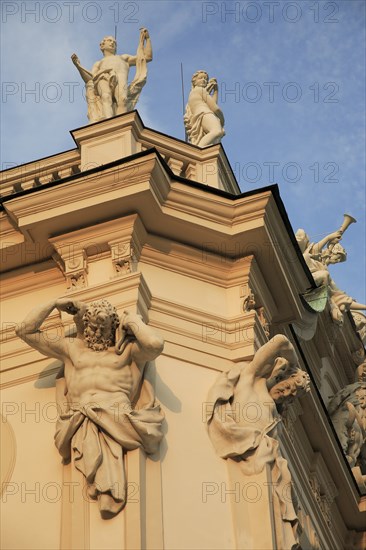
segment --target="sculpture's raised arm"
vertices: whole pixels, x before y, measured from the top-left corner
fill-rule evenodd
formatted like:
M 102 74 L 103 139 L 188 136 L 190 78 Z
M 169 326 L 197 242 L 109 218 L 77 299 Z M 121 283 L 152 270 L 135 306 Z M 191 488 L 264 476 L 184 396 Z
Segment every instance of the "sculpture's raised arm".
M 148 31 L 146 28 L 142 28 L 141 30 L 140 28 L 140 39 L 142 42 L 144 54 L 147 63 L 153 60 L 152 46 L 150 36 Z
M 68 355 L 68 343 L 65 337 L 52 338 L 47 337 L 47 332 L 39 330 L 42 324 L 55 308 L 60 311 L 64 311 L 75 316 L 75 321 L 79 321 L 79 317 L 82 313 L 85 306 L 83 303 L 64 298 L 60 298 L 39 306 L 35 308 L 29 313 L 21 324 L 16 330 L 16 334 L 25 342 L 46 356 L 55 358 L 63 361 Z
M 255 377 L 264 378 L 269 378 L 273 376 L 280 370 L 287 370 L 296 367 L 298 360 L 296 353 L 291 343 L 286 336 L 280 334 L 275 336 L 260 348 L 256 353 L 252 361 L 246 368 L 246 373 L 251 374 Z M 284 361 L 279 361 L 280 357 Z
M 136 66 L 139 57 L 143 56 L 145 61 L 148 62 L 152 61 L 153 57 L 152 50 L 152 46 L 150 36 L 148 30 L 145 28 L 140 28 L 140 35 L 139 42 L 136 55 L 124 54 L 121 55 L 121 58 L 128 63 L 129 66 Z
M 71 59 L 76 68 L 78 69 L 79 73 L 84 81 L 86 83 L 93 78 L 93 77 L 92 73 L 83 67 L 81 65 L 78 57 L 75 53 L 71 55 Z
M 312 248 L 312 251 L 314 255 L 320 254 L 325 245 L 328 245 L 333 242 L 335 243 L 340 241 L 342 237 L 342 230 L 338 230 L 326 236 L 320 241 L 319 242 L 314 244 Z
M 143 322 L 140 316 L 124 310 L 124 316 L 122 320 L 122 330 L 126 331 L 127 335 L 133 336 L 134 340 L 131 351 L 132 358 L 139 366 L 143 366 L 146 362 L 151 361 L 157 357 L 162 352 L 164 345 L 163 339 L 150 327 Z

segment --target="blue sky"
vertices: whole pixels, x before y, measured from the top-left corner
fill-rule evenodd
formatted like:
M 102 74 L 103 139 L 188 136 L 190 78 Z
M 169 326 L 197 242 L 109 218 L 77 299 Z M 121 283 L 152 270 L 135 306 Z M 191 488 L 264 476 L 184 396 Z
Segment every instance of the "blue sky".
M 191 74 L 202 68 L 218 80 L 220 89 L 219 102 L 226 119 L 226 135 L 222 143 L 243 192 L 277 182 L 294 231 L 303 227 L 314 242 L 340 227 L 345 212 L 352 214 L 358 221 L 349 228 L 342 241 L 348 253 L 348 262 L 331 267 L 331 272 L 338 286 L 359 301 L 365 303 L 365 4 L 364 0 L 311 1 L 271 1 L 218 2 L 153 0 L 137 2 L 101 1 L 13 2 L 3 0 L 1 49 L 2 104 L 1 155 L 3 168 L 51 155 L 74 147 L 69 131 L 87 123 L 82 81 L 70 59 L 72 53 L 77 52 L 83 66 L 90 69 L 94 61 L 100 59 L 99 42 L 104 35 L 113 34 L 117 24 L 118 53 L 135 53 L 140 27 L 148 27 L 152 39 L 154 59 L 149 65 L 148 80 L 137 107 L 146 126 L 183 139 L 180 63 L 184 66 L 185 96 L 189 93 Z

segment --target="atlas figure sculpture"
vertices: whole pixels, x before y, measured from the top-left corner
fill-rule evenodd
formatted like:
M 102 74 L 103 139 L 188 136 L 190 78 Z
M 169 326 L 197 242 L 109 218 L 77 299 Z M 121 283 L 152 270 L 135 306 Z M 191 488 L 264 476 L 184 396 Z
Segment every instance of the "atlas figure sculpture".
M 140 316 L 126 311 L 120 320 L 115 308 L 104 299 L 89 304 L 66 298 L 60 298 L 38 307 L 31 311 L 17 330 L 17 334 L 29 345 L 47 356 L 60 360 L 64 364 L 57 378 L 56 388 L 59 416 L 56 426 L 55 443 L 65 463 L 72 461 L 85 478 L 89 496 L 98 501 L 102 518 L 108 518 L 117 514 L 126 505 L 127 485 L 124 467 L 124 453 L 141 447 L 148 454 L 155 453 L 162 438 L 161 426 L 163 419 L 163 414 L 155 400 L 153 388 L 148 379 L 146 365 L 160 354 L 163 348 L 163 339 L 143 322 Z M 41 325 L 54 309 L 73 315 L 77 331 L 76 337 L 48 338 L 45 331 L 40 330 Z

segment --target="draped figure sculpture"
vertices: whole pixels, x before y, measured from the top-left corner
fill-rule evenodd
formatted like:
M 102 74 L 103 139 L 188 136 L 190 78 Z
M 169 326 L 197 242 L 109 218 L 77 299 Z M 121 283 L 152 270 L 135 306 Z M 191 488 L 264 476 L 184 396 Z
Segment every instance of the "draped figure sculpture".
M 184 117 L 184 122 L 186 130 L 190 143 L 203 147 L 219 143 L 225 134 L 224 127 L 224 116 L 217 104 L 218 94 L 218 87 L 216 79 L 212 78 L 209 81 L 207 72 L 201 70 L 194 73 L 191 80 L 192 84 L 192 88 L 188 100 Z
M 225 459 L 233 459 L 238 463 L 243 474 L 248 476 L 259 473 L 268 465 L 270 466 L 273 485 L 275 487 L 273 499 L 274 515 L 281 520 L 281 535 L 280 546 L 282 550 L 290 550 L 297 545 L 297 518 L 293 503 L 288 497 L 288 488 L 291 484 L 291 477 L 286 461 L 281 455 L 279 447 L 278 436 L 281 414 L 287 405 L 310 389 L 309 375 L 299 368 L 296 353 L 290 341 L 283 335 L 277 335 L 258 350 L 251 362 L 238 364 L 231 370 L 220 375 L 209 393 L 207 401 L 208 406 L 206 418 L 209 436 L 218 455 Z M 256 409 L 255 421 L 246 414 L 248 404 Z
M 336 393 L 331 399 L 328 405 L 328 410 L 334 427 L 345 455 L 351 468 L 359 465 L 362 475 L 366 477 L 366 383 L 364 374 L 363 379 L 360 375 L 355 383 L 347 385 Z M 366 371 L 366 363 L 360 366 Z
M 343 321 L 343 316 L 346 311 L 351 311 L 366 310 L 366 305 L 357 302 L 343 291 L 337 287 L 328 270 L 328 265 L 344 262 L 347 258 L 347 254 L 340 241 L 344 232 L 351 223 L 355 223 L 355 219 L 345 213 L 343 223 L 340 229 L 326 236 L 317 243 L 310 243 L 309 237 L 303 229 L 299 229 L 296 233 L 296 238 L 300 249 L 317 286 L 325 286 L 328 290 L 328 297 L 333 320 L 337 325 L 342 325 Z
M 101 41 L 100 48 L 104 57 L 95 63 L 90 71 L 81 66 L 79 59 L 75 53 L 71 57 L 72 61 L 78 70 L 85 83 L 88 108 L 88 118 L 90 123 L 109 118 L 130 111 L 134 109 L 147 78 L 147 62 L 152 61 L 152 48 L 148 30 L 143 27 L 140 31 L 139 43 L 136 55 L 124 54 L 120 55 L 116 54 L 117 44 L 114 37 L 108 36 Z M 136 65 L 136 73 L 132 82 L 128 84 L 129 68 Z
M 56 380 L 56 392 L 59 416 L 56 426 L 55 443 L 65 463 L 73 461 L 75 467 L 84 475 L 90 497 L 99 501 L 101 516 L 105 519 L 115 516 L 126 505 L 127 483 L 124 467 L 124 453 L 139 447 L 149 454 L 156 452 L 163 436 L 161 426 L 164 417 L 155 398 L 153 388 L 148 378 L 146 363 L 157 357 L 163 349 L 163 339 L 143 322 L 140 316 L 124 311 L 124 317 L 120 319 L 115 308 L 104 299 L 88 304 L 66 298 L 60 298 L 38 307 L 31 311 L 17 330 L 19 337 L 46 356 L 58 359 L 64 364 Z M 73 315 L 77 330 L 76 336 L 51 339 L 39 328 L 54 309 Z

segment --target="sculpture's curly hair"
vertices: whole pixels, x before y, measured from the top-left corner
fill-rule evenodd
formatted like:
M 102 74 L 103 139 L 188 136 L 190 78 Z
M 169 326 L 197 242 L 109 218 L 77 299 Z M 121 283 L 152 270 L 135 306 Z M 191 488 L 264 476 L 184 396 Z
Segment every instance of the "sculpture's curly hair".
M 295 383 L 298 390 L 297 392 L 297 396 L 301 396 L 310 391 L 310 379 L 309 374 L 300 368 L 297 367 L 295 371 L 290 374 L 289 378 L 293 379 Z
M 269 378 L 269 384 L 271 388 L 276 384 L 280 382 L 288 379 L 292 379 L 294 381 L 297 388 L 297 397 L 301 396 L 310 391 L 310 379 L 309 374 L 296 365 L 289 365 L 287 361 L 280 357 L 275 362 L 280 364 L 279 369 L 277 366 L 272 372 L 272 374 Z
M 207 76 L 207 81 L 208 79 L 208 73 L 206 71 L 202 70 L 197 70 L 193 75 L 191 79 L 192 86 L 194 87 L 196 83 L 198 76 L 203 73 L 204 74 Z

